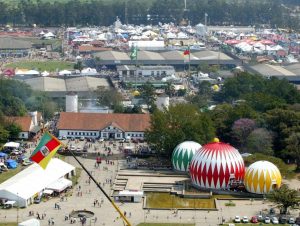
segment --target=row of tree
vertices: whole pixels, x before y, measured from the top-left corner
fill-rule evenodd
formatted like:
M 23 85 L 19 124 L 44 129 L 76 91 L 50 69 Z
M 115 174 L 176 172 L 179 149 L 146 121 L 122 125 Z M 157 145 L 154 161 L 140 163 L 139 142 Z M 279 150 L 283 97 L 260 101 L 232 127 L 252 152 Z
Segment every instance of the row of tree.
M 7 1 L 0 0 L 0 23 L 4 24 L 11 23 L 21 25 L 28 25 L 37 24 L 43 26 L 60 26 L 64 25 L 68 26 L 87 25 L 111 25 L 115 20 L 116 16 L 120 17 L 121 21 L 133 24 L 156 24 L 159 22 L 180 22 L 182 18 L 188 18 L 192 24 L 203 22 L 205 13 L 207 13 L 209 24 L 214 25 L 234 24 L 239 25 L 246 25 L 269 24 L 273 26 L 297 27 L 298 23 L 297 18 L 293 18 L 288 9 L 281 5 L 281 0 L 256 1 L 245 1 L 233 0 L 229 1 L 223 0 L 193 0 L 187 1 L 187 11 L 184 11 L 184 1 L 180 0 L 156 0 L 152 1 L 140 0 L 134 0 L 98 1 L 94 0 L 88 1 L 58 1 L 22 0 L 17 4 L 13 4 Z
M 200 83 L 198 94 L 186 97 L 190 103 L 175 105 L 163 111 L 156 110 L 151 117 L 151 128 L 146 134 L 149 141 L 155 148 L 170 157 L 172 152 L 176 145 L 186 140 L 193 140 L 202 144 L 209 143 L 215 135 L 222 141 L 230 143 L 242 152 L 259 153 L 276 156 L 288 161 L 296 162 L 299 170 L 300 168 L 300 104 L 299 106 L 300 97 L 299 93 L 293 85 L 289 84 L 287 80 L 271 79 L 266 79 L 261 76 L 244 73 L 242 74 L 226 80 L 220 92 L 213 92 L 210 84 L 204 83 Z M 216 105 L 212 110 L 207 110 L 209 105 Z
M 48 119 L 52 117 L 55 111 L 58 111 L 58 106 L 56 102 L 55 102 L 44 93 L 32 90 L 29 85 L 23 82 L 16 80 L 0 78 L 0 142 L 5 142 L 9 138 L 16 138 L 20 129 L 16 124 L 6 121 L 6 116 L 22 116 L 26 115 L 30 111 L 38 111 L 42 113 L 44 118 Z

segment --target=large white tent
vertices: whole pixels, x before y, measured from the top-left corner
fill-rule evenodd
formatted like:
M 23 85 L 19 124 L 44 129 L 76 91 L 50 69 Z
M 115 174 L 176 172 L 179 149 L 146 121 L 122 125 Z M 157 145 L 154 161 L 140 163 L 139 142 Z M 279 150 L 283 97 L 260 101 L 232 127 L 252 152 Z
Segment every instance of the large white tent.
M 53 183 L 47 186 L 48 191 L 49 190 L 52 190 L 56 192 L 61 192 L 65 190 L 67 188 L 72 186 L 72 181 L 69 180 L 64 178 L 61 178 L 59 179 Z
M 19 207 L 26 207 L 33 202 L 34 197 L 38 194 L 42 192 L 47 186 L 57 181 L 65 176 L 70 176 L 75 174 L 75 167 L 57 158 L 53 158 L 49 163 L 46 169 L 42 169 L 39 165 L 35 163 L 4 182 L 0 186 L 0 199 L 16 201 Z

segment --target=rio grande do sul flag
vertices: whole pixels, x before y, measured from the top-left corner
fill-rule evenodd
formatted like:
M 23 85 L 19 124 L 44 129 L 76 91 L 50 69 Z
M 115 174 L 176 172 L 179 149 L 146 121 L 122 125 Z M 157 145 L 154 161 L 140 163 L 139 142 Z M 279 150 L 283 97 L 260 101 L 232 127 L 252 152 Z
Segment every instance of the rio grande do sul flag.
M 46 169 L 47 166 L 52 157 L 53 157 L 61 145 L 62 145 L 60 141 L 55 137 L 50 134 L 51 133 L 45 132 L 38 145 L 30 157 L 31 160 L 37 163 L 44 169 Z

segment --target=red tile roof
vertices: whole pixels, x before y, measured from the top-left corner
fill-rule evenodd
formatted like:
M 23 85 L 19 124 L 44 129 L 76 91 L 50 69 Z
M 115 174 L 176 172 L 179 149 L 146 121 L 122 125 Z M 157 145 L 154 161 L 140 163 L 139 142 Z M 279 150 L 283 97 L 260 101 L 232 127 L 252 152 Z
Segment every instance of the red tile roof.
M 140 132 L 144 131 L 150 127 L 150 114 L 117 114 L 109 113 L 111 114 L 95 113 L 81 113 L 65 112 L 61 112 L 57 127 L 60 130 L 91 130 L 95 131 L 104 129 L 111 124 L 116 124 L 125 131 Z
M 86 45 L 81 45 L 83 46 L 79 46 L 78 49 L 79 52 L 94 52 L 107 51 L 111 51 L 112 49 L 113 48 L 99 47 L 92 46 Z
M 24 132 L 28 132 L 30 131 L 30 127 L 32 120 L 33 119 L 29 116 L 21 116 L 23 117 L 19 116 L 21 117 L 6 117 L 6 120 L 9 122 L 14 123 L 20 126 L 23 133 Z

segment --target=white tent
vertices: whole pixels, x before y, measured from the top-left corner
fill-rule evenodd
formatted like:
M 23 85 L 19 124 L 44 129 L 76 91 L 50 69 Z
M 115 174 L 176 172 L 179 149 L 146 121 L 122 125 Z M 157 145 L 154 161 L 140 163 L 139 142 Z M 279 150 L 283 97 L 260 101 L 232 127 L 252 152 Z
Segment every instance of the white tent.
M 52 190 L 56 192 L 60 192 L 59 193 L 63 191 L 67 188 L 72 186 L 72 181 L 69 180 L 64 178 L 61 178 L 51 184 L 47 186 L 47 189 Z
M 60 77 L 61 76 L 66 75 L 70 75 L 73 73 L 71 71 L 67 70 L 63 70 L 59 72 Z
M 40 226 L 40 221 L 34 218 L 27 220 L 22 222 L 17 225 L 19 226 Z
M 20 144 L 20 143 L 13 142 L 9 142 L 5 144 L 4 143 L 4 147 L 11 148 L 17 148 L 15 149 L 19 148 Z
M 49 195 L 53 194 L 54 191 L 53 190 L 45 189 L 43 192 L 43 194 Z
M 27 168 L 7 180 L 0 185 L 0 198 L 17 202 L 18 206 L 22 207 L 26 207 L 33 202 L 34 197 L 39 193 L 40 193 L 49 185 L 53 183 L 66 175 L 70 175 L 71 173 L 75 174 L 75 167 L 57 158 L 53 158 L 49 163 L 45 170 L 38 165 L 34 163 Z
M 50 73 L 46 71 L 45 71 L 41 73 L 41 76 L 45 77 L 50 75 Z
M 97 70 L 94 68 L 84 68 L 81 72 L 82 75 L 93 75 L 97 74 Z

